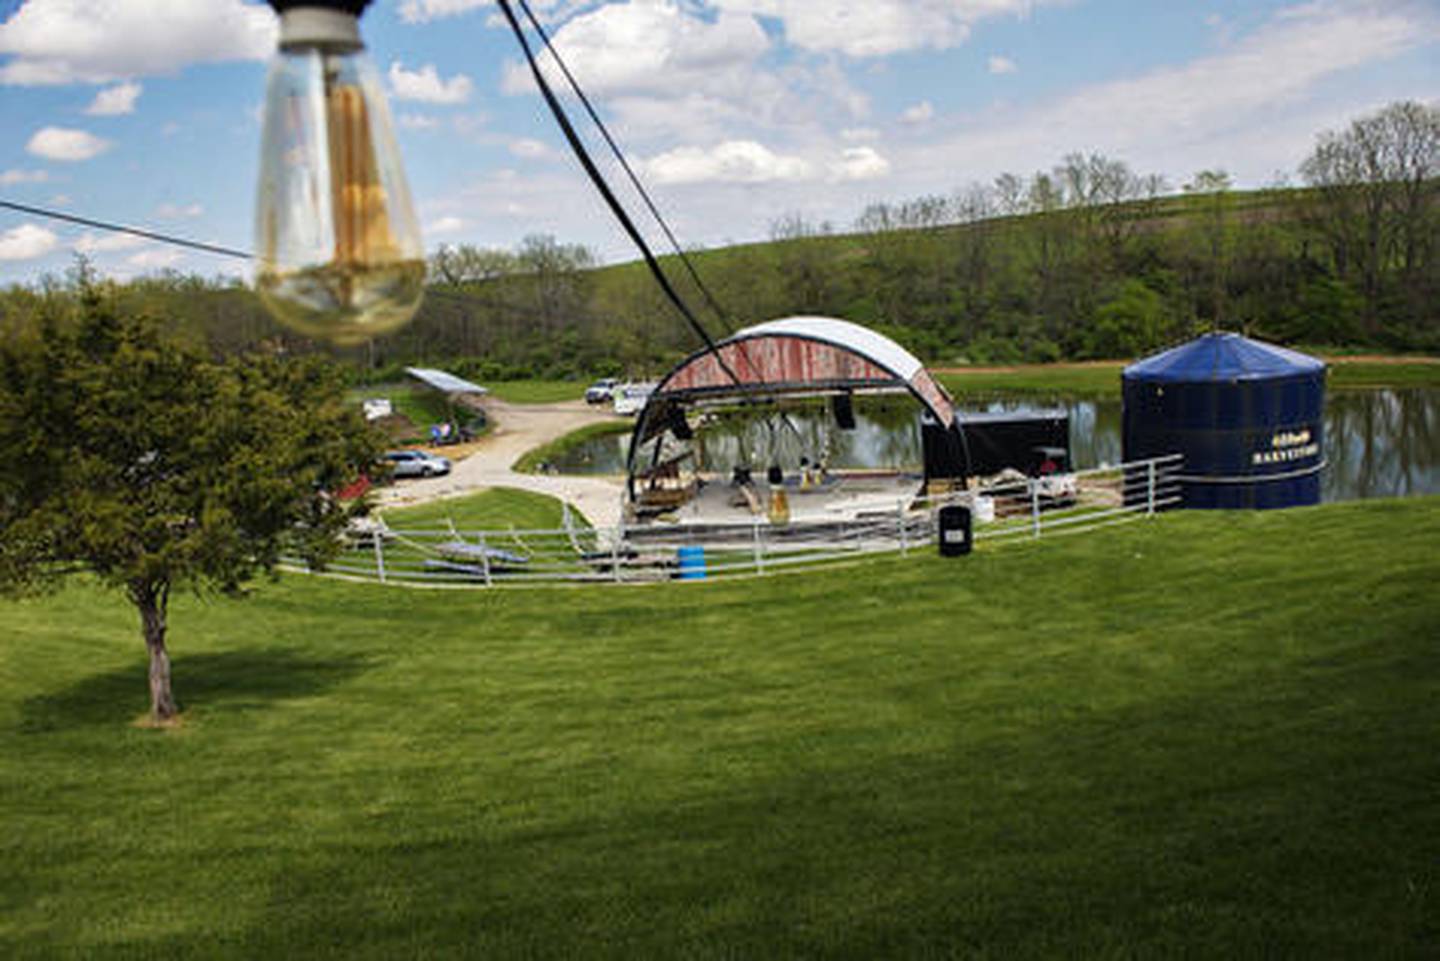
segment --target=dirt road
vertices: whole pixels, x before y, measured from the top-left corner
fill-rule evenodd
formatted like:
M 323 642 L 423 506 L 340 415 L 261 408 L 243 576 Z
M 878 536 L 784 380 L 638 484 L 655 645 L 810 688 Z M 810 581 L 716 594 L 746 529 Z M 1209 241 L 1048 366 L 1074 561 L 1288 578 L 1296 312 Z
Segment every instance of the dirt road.
M 586 425 L 616 419 L 608 406 L 593 408 L 581 401 L 536 405 L 518 405 L 492 399 L 485 404 L 493 429 L 475 445 L 474 452 L 457 463 L 447 477 L 404 480 L 378 491 L 376 503 L 380 508 L 415 504 L 492 487 L 512 487 L 557 497 L 578 508 L 593 524 L 604 528 L 619 523 L 623 480 L 616 478 L 535 475 L 515 472 L 511 466 L 528 451 Z

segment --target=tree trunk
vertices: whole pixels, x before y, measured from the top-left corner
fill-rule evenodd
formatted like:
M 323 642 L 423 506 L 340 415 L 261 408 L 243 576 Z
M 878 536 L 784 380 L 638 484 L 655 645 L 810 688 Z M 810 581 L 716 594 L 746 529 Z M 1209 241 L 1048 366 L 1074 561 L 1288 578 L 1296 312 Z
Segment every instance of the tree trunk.
M 172 694 L 170 663 L 165 642 L 169 587 L 168 581 L 155 582 L 135 581 L 130 586 L 130 596 L 140 615 L 142 631 L 149 656 L 149 686 L 151 698 L 151 718 L 155 721 L 168 721 L 178 715 L 178 708 Z

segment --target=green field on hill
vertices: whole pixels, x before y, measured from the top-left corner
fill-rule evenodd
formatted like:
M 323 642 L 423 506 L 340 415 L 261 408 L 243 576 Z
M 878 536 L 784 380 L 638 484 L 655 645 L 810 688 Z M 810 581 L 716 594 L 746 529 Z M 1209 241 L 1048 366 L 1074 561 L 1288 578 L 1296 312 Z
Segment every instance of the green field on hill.
M 1100 533 L 983 549 L 969 558 L 910 557 L 748 581 L 615 588 L 412 591 L 286 575 L 245 601 L 177 597 L 171 604 L 171 641 L 184 724 L 166 732 L 132 726 L 146 708 L 143 646 L 125 600 L 80 584 L 47 599 L 0 604 L 7 642 L 0 650 L 0 957 L 394 958 L 1167 957 L 1432 957 L 1440 936 L 1440 498 L 1417 498 L 1260 513 L 1178 513 Z
M 944 369 L 936 376 L 958 400 L 996 395 L 1006 395 L 1086 399 L 1120 395 L 1121 373 L 1128 362 L 1115 361 L 1079 364 L 1019 365 L 1010 368 L 968 370 L 961 368 Z M 1336 358 L 1328 360 L 1327 385 L 1335 389 L 1440 387 L 1440 364 L 1431 359 L 1395 357 L 1382 360 L 1355 360 Z

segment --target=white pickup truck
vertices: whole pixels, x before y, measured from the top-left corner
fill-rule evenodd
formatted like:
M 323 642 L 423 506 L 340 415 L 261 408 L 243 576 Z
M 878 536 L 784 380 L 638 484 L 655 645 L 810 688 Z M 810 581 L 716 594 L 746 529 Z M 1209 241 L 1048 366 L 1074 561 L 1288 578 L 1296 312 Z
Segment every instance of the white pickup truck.
M 627 416 L 636 416 L 645 406 L 650 396 L 658 386 L 655 382 L 631 382 L 620 384 L 614 389 L 613 398 L 613 409 L 616 414 Z

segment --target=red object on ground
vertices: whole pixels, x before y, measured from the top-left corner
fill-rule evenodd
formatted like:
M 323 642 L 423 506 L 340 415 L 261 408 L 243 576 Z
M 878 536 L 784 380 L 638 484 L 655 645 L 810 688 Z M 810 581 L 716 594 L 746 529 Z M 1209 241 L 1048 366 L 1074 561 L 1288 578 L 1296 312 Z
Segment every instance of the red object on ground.
M 341 500 L 352 500 L 357 499 L 367 493 L 373 484 L 367 474 L 362 474 L 355 481 L 338 491 L 336 497 Z

